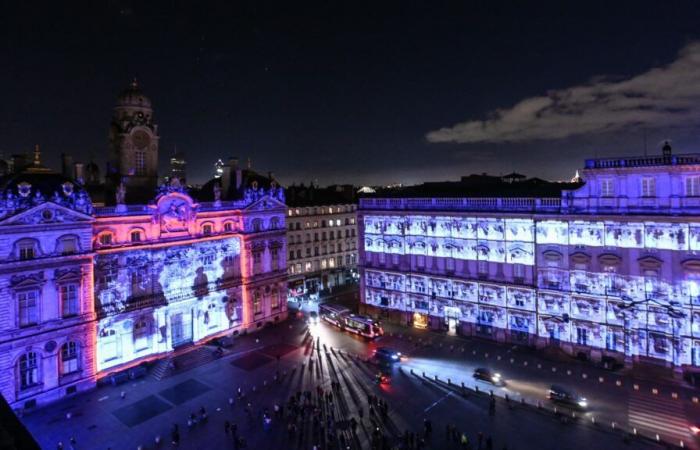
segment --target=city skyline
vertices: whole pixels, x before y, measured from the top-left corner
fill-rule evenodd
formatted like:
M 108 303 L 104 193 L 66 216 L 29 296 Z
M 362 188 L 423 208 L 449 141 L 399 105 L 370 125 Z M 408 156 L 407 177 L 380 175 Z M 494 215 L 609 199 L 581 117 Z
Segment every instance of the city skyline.
M 95 159 L 102 169 L 106 160 L 108 120 L 115 97 L 135 76 L 152 101 L 162 136 L 160 159 L 161 176 L 176 147 L 185 154 L 193 183 L 209 180 L 215 160 L 234 156 L 275 173 L 284 184 L 299 182 L 378 184 L 447 180 L 471 173 L 503 174 L 513 171 L 549 179 L 568 179 L 582 166 L 583 156 L 619 156 L 657 152 L 662 142 L 670 138 L 677 153 L 693 153 L 697 147 L 695 68 L 698 60 L 697 5 L 680 3 L 671 8 L 648 2 L 647 8 L 624 5 L 587 5 L 587 9 L 543 4 L 537 7 L 497 6 L 430 7 L 413 4 L 397 10 L 383 4 L 369 13 L 358 4 L 345 10 L 321 8 L 295 9 L 213 5 L 208 8 L 170 7 L 120 2 L 96 7 L 90 14 L 75 16 L 68 10 L 50 8 L 40 17 L 20 4 L 9 9 L 5 47 L 9 62 L 0 80 L 7 88 L 5 105 L 0 110 L 0 149 L 6 157 L 41 144 L 48 166 L 59 167 L 59 153 L 70 153 L 78 160 Z M 45 56 L 39 59 L 21 58 L 22 51 Z M 428 153 L 434 163 L 425 167 Z

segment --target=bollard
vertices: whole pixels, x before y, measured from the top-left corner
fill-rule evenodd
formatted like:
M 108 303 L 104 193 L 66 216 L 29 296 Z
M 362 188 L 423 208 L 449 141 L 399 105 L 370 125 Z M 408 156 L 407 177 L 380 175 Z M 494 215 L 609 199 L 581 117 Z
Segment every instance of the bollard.
M 637 430 L 636 428 L 637 427 L 633 428 L 633 433 L 636 437 L 637 434 Z
M 480 392 L 479 387 L 478 385 L 475 385 L 475 392 L 478 392 L 476 393 Z
M 613 421 L 611 425 L 612 425 L 612 429 L 615 430 L 616 426 L 616 423 Z
M 435 381 L 438 381 L 438 375 L 435 375 L 434 377 Z
M 451 378 L 448 378 L 448 385 L 449 385 L 453 384 L 451 382 Z
M 423 370 L 422 375 L 424 377 L 426 377 L 425 373 Z
M 593 423 L 595 426 L 596 421 L 595 423 L 595 418 L 593 415 L 591 418 L 592 425 Z
M 465 386 L 463 380 L 461 383 L 461 388 L 464 389 L 465 389 Z
M 414 371 L 411 367 L 410 372 L 413 376 L 414 372 Z
M 658 442 L 660 441 L 660 437 L 658 433 L 657 433 L 655 437 L 656 437 L 656 441 Z

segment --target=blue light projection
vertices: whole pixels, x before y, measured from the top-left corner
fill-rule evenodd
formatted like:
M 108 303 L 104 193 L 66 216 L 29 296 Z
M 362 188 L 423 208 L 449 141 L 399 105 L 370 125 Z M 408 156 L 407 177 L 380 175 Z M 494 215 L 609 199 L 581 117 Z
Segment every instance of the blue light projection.
M 169 351 L 180 345 L 196 341 L 239 324 L 242 320 L 240 242 L 238 237 L 168 246 L 158 245 L 96 255 L 95 260 L 95 285 L 96 311 L 98 315 L 97 360 L 98 371 L 149 355 Z

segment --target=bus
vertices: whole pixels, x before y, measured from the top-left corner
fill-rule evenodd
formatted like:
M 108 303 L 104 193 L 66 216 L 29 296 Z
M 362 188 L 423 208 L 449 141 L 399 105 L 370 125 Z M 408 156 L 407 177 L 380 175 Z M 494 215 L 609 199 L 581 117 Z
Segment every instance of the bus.
M 326 321 L 342 328 L 344 324 L 344 317 L 350 314 L 350 310 L 344 307 L 330 304 L 320 304 L 318 310 L 319 308 L 319 314 L 321 318 Z
M 354 315 L 346 315 L 345 318 L 344 329 L 357 334 L 370 338 L 375 338 L 383 335 L 383 330 L 380 325 L 380 323 L 366 316 Z
M 322 319 L 344 330 L 369 338 L 373 338 L 383 335 L 383 330 L 378 322 L 366 316 L 357 315 L 351 314 L 349 309 L 341 306 L 329 304 L 319 304 L 319 314 Z

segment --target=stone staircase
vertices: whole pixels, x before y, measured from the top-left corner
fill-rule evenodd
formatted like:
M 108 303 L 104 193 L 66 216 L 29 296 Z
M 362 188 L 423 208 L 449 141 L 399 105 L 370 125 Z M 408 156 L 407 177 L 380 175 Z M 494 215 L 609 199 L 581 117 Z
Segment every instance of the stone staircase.
M 190 347 L 181 350 L 163 359 L 159 360 L 152 370 L 150 375 L 157 380 L 161 380 L 167 377 L 190 370 L 218 359 L 214 355 L 214 347 L 203 345 L 202 346 Z M 170 364 L 174 362 L 174 367 Z

